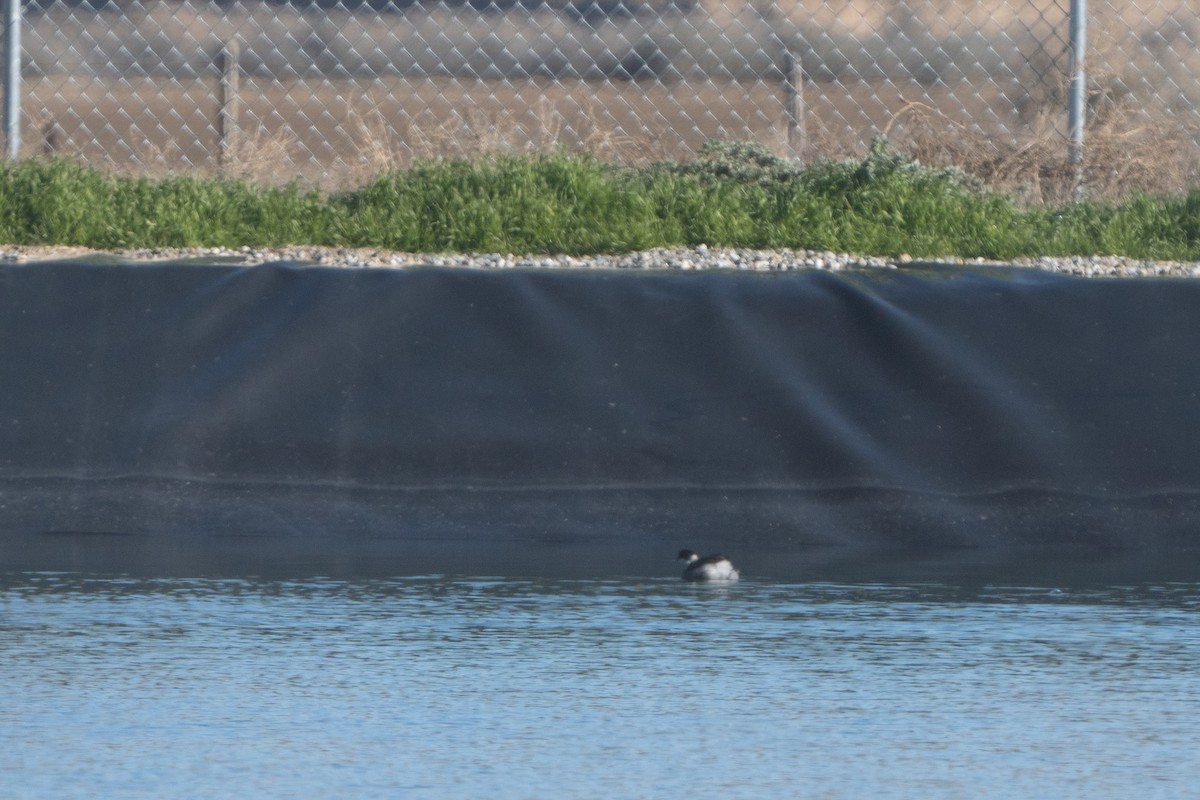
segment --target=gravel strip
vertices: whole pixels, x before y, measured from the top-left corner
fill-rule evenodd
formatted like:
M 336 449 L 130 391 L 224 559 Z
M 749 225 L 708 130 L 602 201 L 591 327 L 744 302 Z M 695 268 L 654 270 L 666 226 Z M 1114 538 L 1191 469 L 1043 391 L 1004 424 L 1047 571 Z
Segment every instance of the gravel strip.
M 1152 262 L 1113 256 L 1024 258 L 1008 262 L 954 258 L 915 260 L 904 254 L 896 258 L 858 256 L 842 253 L 784 249 L 768 250 L 698 246 L 694 248 L 666 248 L 616 255 L 578 256 L 520 256 L 496 254 L 417 254 L 379 250 L 318 247 L 255 248 L 164 248 L 104 251 L 73 247 L 0 246 L 0 262 L 19 263 L 96 257 L 130 261 L 190 261 L 245 265 L 284 261 L 336 267 L 384 267 L 439 266 L 500 269 L 523 268 L 581 268 L 624 269 L 784 271 L 802 269 L 840 270 L 855 269 L 890 269 L 932 264 L 995 267 L 1022 267 L 1082 277 L 1122 278 L 1143 277 L 1200 278 L 1200 263 Z

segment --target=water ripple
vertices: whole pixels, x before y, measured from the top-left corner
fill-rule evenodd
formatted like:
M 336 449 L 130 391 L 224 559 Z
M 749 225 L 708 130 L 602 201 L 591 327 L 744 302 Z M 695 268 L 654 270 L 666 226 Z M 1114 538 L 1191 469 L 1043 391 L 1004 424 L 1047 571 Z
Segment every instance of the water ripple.
M 399 794 L 415 797 L 560 797 L 692 795 L 882 797 L 1043 796 L 1105 798 L 1151 793 L 1185 795 L 1200 777 L 1193 743 L 1199 739 L 1200 585 L 1170 584 L 1055 590 L 1028 587 L 744 582 L 732 587 L 697 586 L 674 580 L 515 580 L 437 576 L 356 581 L 152 580 L 26 573 L 0 581 L 0 769 L 11 797 L 196 796 Z

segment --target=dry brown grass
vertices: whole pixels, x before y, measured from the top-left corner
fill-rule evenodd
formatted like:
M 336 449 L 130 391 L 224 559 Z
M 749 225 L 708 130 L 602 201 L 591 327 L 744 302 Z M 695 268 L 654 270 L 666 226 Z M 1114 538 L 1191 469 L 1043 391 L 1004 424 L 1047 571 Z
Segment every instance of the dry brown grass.
M 367 82 L 325 80 L 282 82 L 251 78 L 243 80 L 239 139 L 233 153 L 221 164 L 215 80 L 167 81 L 148 80 L 74 84 L 69 92 L 50 81 L 30 81 L 26 153 L 40 155 L 52 133 L 56 153 L 122 173 L 225 175 L 264 184 L 300 183 L 329 190 L 347 189 L 422 159 L 452 159 L 507 153 L 588 152 L 603 160 L 636 165 L 660 159 L 687 160 L 710 138 L 756 140 L 786 154 L 786 122 L 782 86 L 772 82 L 703 81 L 653 82 L 464 81 L 448 78 L 396 79 Z M 880 81 L 850 85 L 811 82 L 806 86 L 807 160 L 861 157 L 871 131 L 887 132 L 895 149 L 909 152 L 926 164 L 957 166 L 1029 204 L 1068 202 L 1074 195 L 1077 169 L 1066 162 L 1065 87 L 1053 85 L 1013 98 L 993 87 L 987 92 L 968 86 L 928 86 L 912 81 Z M 1084 178 L 1090 196 L 1118 200 L 1136 189 L 1167 195 L 1200 186 L 1200 123 L 1194 115 L 1175 113 L 1165 103 L 1143 103 L 1118 76 L 1095 74 L 1091 81 Z M 977 120 L 994 120 L 986 129 Z
M 229 162 L 244 176 L 256 171 L 272 184 L 292 180 L 329 189 L 346 188 L 386 169 L 401 168 L 419 159 L 464 158 L 482 154 L 587 151 L 602 159 L 630 163 L 687 158 L 709 139 L 724 138 L 779 142 L 784 127 L 782 97 L 777 83 L 722 81 L 675 82 L 512 80 L 488 81 L 439 78 L 332 79 L 279 81 L 249 76 L 241 82 L 240 124 L 245 147 Z M 180 80 L 99 80 L 77 83 L 45 79 L 27 81 L 24 111 L 31 123 L 24 138 L 27 154 L 36 155 L 45 147 L 40 131 L 47 125 L 57 126 L 56 153 L 119 171 L 159 174 L 170 171 L 221 172 L 216 78 Z M 249 163 L 257 152 L 271 161 L 256 169 Z
M 989 188 L 1006 193 L 1027 205 L 1054 205 L 1069 202 L 1082 194 L 1095 199 L 1119 201 L 1138 191 L 1160 195 L 1180 194 L 1200 186 L 1200 118 L 1190 113 L 1176 113 L 1161 103 L 1147 103 L 1127 90 L 1125 77 L 1113 71 L 1096 71 L 1089 75 L 1082 165 L 1070 163 L 1065 108 L 1067 89 L 1065 80 L 1045 92 L 1022 136 L 997 136 L 968 125 L 921 101 L 905 101 L 883 128 L 894 148 L 909 153 L 925 164 L 957 167 L 982 179 Z
M 278 182 L 278 175 L 286 175 L 291 165 L 302 156 L 296 152 L 296 140 L 286 132 L 271 133 L 260 127 L 248 136 L 243 131 L 230 152 L 221 161 L 217 172 L 225 177 L 261 185 L 270 185 Z

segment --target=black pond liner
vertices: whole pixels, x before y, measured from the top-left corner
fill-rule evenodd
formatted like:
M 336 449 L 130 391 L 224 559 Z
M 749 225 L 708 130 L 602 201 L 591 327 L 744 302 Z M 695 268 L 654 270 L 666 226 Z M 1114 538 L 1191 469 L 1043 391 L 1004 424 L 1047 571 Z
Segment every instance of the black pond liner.
M 730 551 L 747 574 L 819 577 L 887 552 L 889 563 L 1013 563 L 1051 571 L 1066 555 L 1094 564 L 1156 563 L 1187 571 L 1200 545 L 1200 281 L 1079 279 L 1020 269 L 781 273 L 327 268 L 285 263 L 254 266 L 61 262 L 0 266 L 0 568 L 251 572 L 286 563 L 310 571 L 675 574 L 670 558 L 681 547 Z

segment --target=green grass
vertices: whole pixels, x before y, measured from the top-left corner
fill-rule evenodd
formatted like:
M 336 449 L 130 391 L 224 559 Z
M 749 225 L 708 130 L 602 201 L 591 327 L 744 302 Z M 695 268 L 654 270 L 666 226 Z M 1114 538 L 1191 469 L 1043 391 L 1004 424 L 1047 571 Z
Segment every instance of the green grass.
M 976 180 L 958 170 L 924 168 L 878 141 L 866 160 L 798 166 L 774 157 L 757 145 L 713 143 L 694 162 L 657 164 L 638 169 L 609 165 L 584 156 L 553 155 L 425 164 L 383 176 L 354 192 L 328 196 L 295 188 L 269 189 L 227 180 L 180 177 L 158 181 L 115 177 L 64 161 L 29 161 L 0 167 L 0 243 L 80 245 L 100 249 L 170 246 L 248 246 L 317 245 L 369 247 L 419 252 L 596 253 L 691 245 L 806 248 L 873 255 L 956 256 L 1004 259 L 1021 256 L 1110 254 L 1161 260 L 1200 260 L 1200 190 L 1183 197 L 1136 196 L 1119 205 L 1086 202 L 1053 209 L 1021 209 L 1007 196 L 987 192 Z

